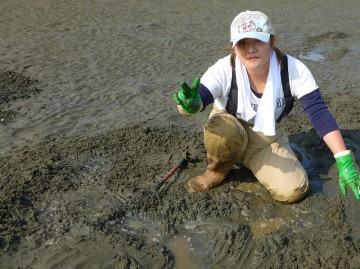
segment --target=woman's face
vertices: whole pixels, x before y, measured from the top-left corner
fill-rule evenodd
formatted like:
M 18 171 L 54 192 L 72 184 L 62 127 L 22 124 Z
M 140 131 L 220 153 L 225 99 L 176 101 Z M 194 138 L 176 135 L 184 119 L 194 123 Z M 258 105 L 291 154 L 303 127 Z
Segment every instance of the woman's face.
M 269 69 L 270 57 L 272 49 L 271 48 L 270 41 L 265 43 L 256 39 L 248 38 L 240 40 L 236 45 L 235 48 L 235 53 L 241 62 L 246 68 L 250 72 L 262 71 L 266 71 Z

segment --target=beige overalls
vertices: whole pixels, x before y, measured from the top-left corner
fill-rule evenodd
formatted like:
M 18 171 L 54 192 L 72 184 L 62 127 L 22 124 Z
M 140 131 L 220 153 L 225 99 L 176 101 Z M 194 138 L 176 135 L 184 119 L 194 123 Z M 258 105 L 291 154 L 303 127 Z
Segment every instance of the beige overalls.
M 306 196 L 309 188 L 309 184 L 307 174 L 291 148 L 289 144 L 288 138 L 284 133 L 284 125 L 283 120 L 280 124 L 276 123 L 276 136 L 266 136 L 259 132 L 253 131 L 252 126 L 238 119 L 227 112 L 214 109 L 206 123 L 204 129 L 204 141 L 207 152 L 207 156 L 210 163 L 207 169 L 220 169 L 231 170 L 233 163 L 239 162 L 251 170 L 260 183 L 268 190 L 273 199 L 283 202 L 292 203 L 300 200 Z

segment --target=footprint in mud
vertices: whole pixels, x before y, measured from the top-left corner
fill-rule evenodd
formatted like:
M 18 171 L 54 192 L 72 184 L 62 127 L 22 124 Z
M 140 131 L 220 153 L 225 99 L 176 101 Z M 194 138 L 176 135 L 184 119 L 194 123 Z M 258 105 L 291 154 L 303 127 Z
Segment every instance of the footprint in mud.
M 347 33 L 341 32 L 326 32 L 326 33 L 314 36 L 311 36 L 306 39 L 303 45 L 304 48 L 302 52 L 300 53 L 299 58 L 307 60 L 316 61 L 323 61 L 328 60 L 335 61 L 340 59 L 351 50 L 344 44 L 345 40 L 350 37 Z

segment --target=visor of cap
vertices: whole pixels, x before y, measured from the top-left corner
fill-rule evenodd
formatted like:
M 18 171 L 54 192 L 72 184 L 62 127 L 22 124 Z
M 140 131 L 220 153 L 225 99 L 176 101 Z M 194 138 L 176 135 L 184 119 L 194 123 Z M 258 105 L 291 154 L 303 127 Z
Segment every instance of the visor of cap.
M 232 47 L 234 48 L 237 43 L 241 40 L 247 38 L 253 38 L 261 41 L 266 43 L 269 42 L 270 38 L 270 34 L 259 32 L 252 31 L 250 32 L 245 32 L 236 34 L 233 38 L 231 42 L 232 42 Z

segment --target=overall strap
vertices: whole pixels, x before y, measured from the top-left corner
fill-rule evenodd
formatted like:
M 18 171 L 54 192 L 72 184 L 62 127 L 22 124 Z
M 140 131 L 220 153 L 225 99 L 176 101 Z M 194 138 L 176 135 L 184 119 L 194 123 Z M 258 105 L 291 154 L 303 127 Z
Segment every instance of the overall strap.
M 230 91 L 228 95 L 228 101 L 226 107 L 226 111 L 236 117 L 237 109 L 238 93 L 238 89 L 236 79 L 236 73 L 235 68 L 234 57 L 231 57 L 231 58 L 232 78 Z
M 288 115 L 293 108 L 294 104 L 294 97 L 292 96 L 289 82 L 288 67 L 288 60 L 287 56 L 283 53 L 282 57 L 281 78 L 285 101 L 285 106 L 283 111 L 276 121 L 278 123 L 287 115 Z M 228 95 L 228 101 L 226 107 L 226 111 L 230 114 L 234 115 L 236 118 L 238 95 L 238 89 L 236 81 L 236 73 L 235 69 L 234 58 L 231 58 L 232 64 L 232 78 L 230 91 Z
M 294 98 L 291 93 L 291 90 L 289 82 L 288 65 L 288 58 L 286 54 L 282 54 L 282 60 L 281 77 L 282 85 L 285 101 L 285 106 L 283 111 L 280 115 L 276 121 L 278 123 L 286 116 L 290 113 L 294 106 Z

